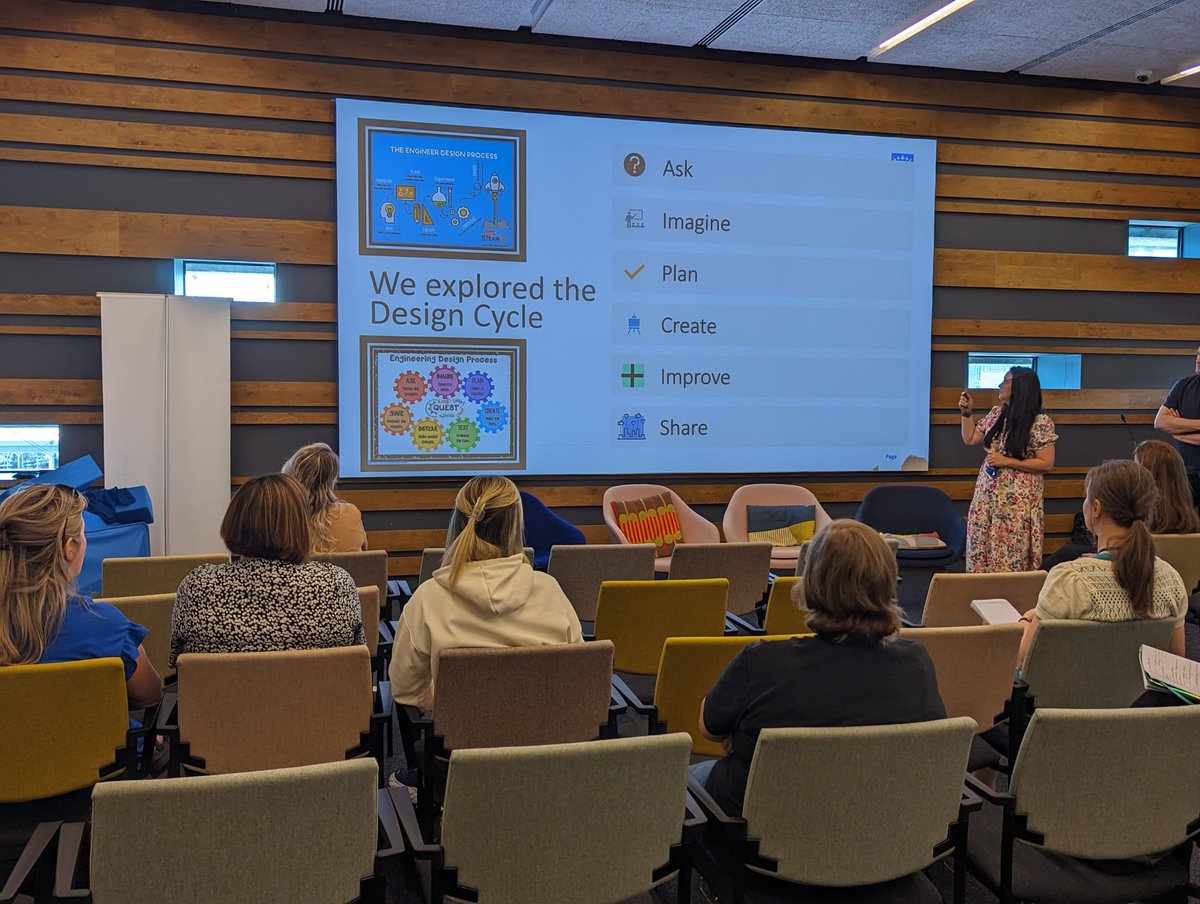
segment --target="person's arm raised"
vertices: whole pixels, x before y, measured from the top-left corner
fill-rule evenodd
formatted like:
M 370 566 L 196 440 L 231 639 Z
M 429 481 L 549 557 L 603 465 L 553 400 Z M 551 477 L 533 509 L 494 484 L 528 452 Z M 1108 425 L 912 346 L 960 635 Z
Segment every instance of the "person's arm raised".
M 971 394 L 965 390 L 961 394 L 958 402 L 961 418 L 961 434 L 963 442 L 967 445 L 980 445 L 983 441 L 984 433 L 978 429 L 973 417 L 973 400 Z

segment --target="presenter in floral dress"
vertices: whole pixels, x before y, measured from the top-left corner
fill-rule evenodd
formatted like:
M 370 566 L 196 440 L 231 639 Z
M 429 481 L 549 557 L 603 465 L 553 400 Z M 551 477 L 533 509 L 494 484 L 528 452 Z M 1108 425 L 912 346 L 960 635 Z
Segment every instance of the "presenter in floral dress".
M 1043 475 L 1054 467 L 1056 434 L 1053 422 L 1042 410 L 1041 386 L 1034 370 L 1016 366 L 1007 373 L 999 391 L 1000 403 L 975 423 L 970 392 L 963 391 L 958 402 L 962 419 L 962 440 L 968 445 L 982 445 L 987 453 L 978 476 L 968 518 L 967 571 L 973 573 L 1018 572 L 1039 569 L 1042 557 L 1044 532 Z

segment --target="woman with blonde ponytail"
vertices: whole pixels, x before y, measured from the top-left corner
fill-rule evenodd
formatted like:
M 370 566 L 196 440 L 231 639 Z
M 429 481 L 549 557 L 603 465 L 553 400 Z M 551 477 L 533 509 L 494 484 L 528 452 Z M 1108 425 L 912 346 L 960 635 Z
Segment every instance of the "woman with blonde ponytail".
M 308 497 L 308 518 L 311 529 L 314 554 L 357 551 L 367 549 L 367 540 L 360 511 L 356 506 L 338 498 L 335 492 L 340 460 L 326 443 L 313 443 L 300 448 L 282 465 L 282 473 L 291 476 L 301 484 Z
M 443 649 L 462 647 L 511 647 L 582 642 L 581 626 L 572 606 L 553 577 L 533 570 L 523 555 L 524 529 L 520 495 L 515 485 L 505 477 L 487 476 L 472 478 L 458 493 L 452 513 L 442 567 L 417 589 L 404 609 L 398 624 L 389 671 L 393 695 L 398 703 L 433 709 L 438 657 Z
M 1019 658 L 1019 666 L 1039 621 L 1046 618 L 1091 620 L 1113 622 L 1140 619 L 1173 619 L 1175 627 L 1168 650 L 1184 656 L 1184 619 L 1187 609 L 1187 597 L 1181 577 L 1173 567 L 1157 557 L 1148 524 L 1160 496 L 1153 475 L 1142 465 L 1130 460 L 1111 460 L 1091 469 L 1086 476 L 1083 512 L 1086 525 L 1097 540 L 1097 555 L 1060 564 L 1050 570 L 1035 609 L 1021 618 L 1027 623 Z
M 157 704 L 161 697 L 161 680 L 141 646 L 148 629 L 133 623 L 114 607 L 82 597 L 76 591 L 76 580 L 83 565 L 87 544 L 83 523 L 84 499 L 76 490 L 55 485 L 37 485 L 19 491 L 0 503 L 0 667 L 114 657 L 123 660 L 131 709 Z

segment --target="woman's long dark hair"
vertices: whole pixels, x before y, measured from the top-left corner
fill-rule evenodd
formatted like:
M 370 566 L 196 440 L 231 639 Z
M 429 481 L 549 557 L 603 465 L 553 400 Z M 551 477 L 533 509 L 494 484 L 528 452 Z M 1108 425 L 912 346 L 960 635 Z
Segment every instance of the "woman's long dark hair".
M 1042 394 L 1039 379 L 1032 369 L 1021 367 L 1012 367 L 1009 372 L 1012 376 L 1010 400 L 1002 406 L 999 417 L 985 435 L 983 445 L 988 449 L 996 437 L 1007 433 L 1002 451 L 1011 458 L 1023 460 L 1027 457 L 1031 430 L 1037 416 L 1042 410 Z

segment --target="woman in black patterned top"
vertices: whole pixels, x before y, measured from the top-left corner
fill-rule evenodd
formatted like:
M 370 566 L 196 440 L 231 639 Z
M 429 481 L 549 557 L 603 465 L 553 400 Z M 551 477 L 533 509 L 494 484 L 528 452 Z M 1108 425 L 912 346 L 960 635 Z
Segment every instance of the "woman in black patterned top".
M 311 543 L 306 494 L 294 479 L 279 473 L 251 479 L 233 496 L 221 527 L 221 537 L 233 555 L 242 557 L 227 564 L 198 566 L 181 581 L 174 607 L 170 665 L 183 653 L 252 652 L 323 648 L 364 644 L 359 598 L 353 578 L 341 567 L 307 560 Z

